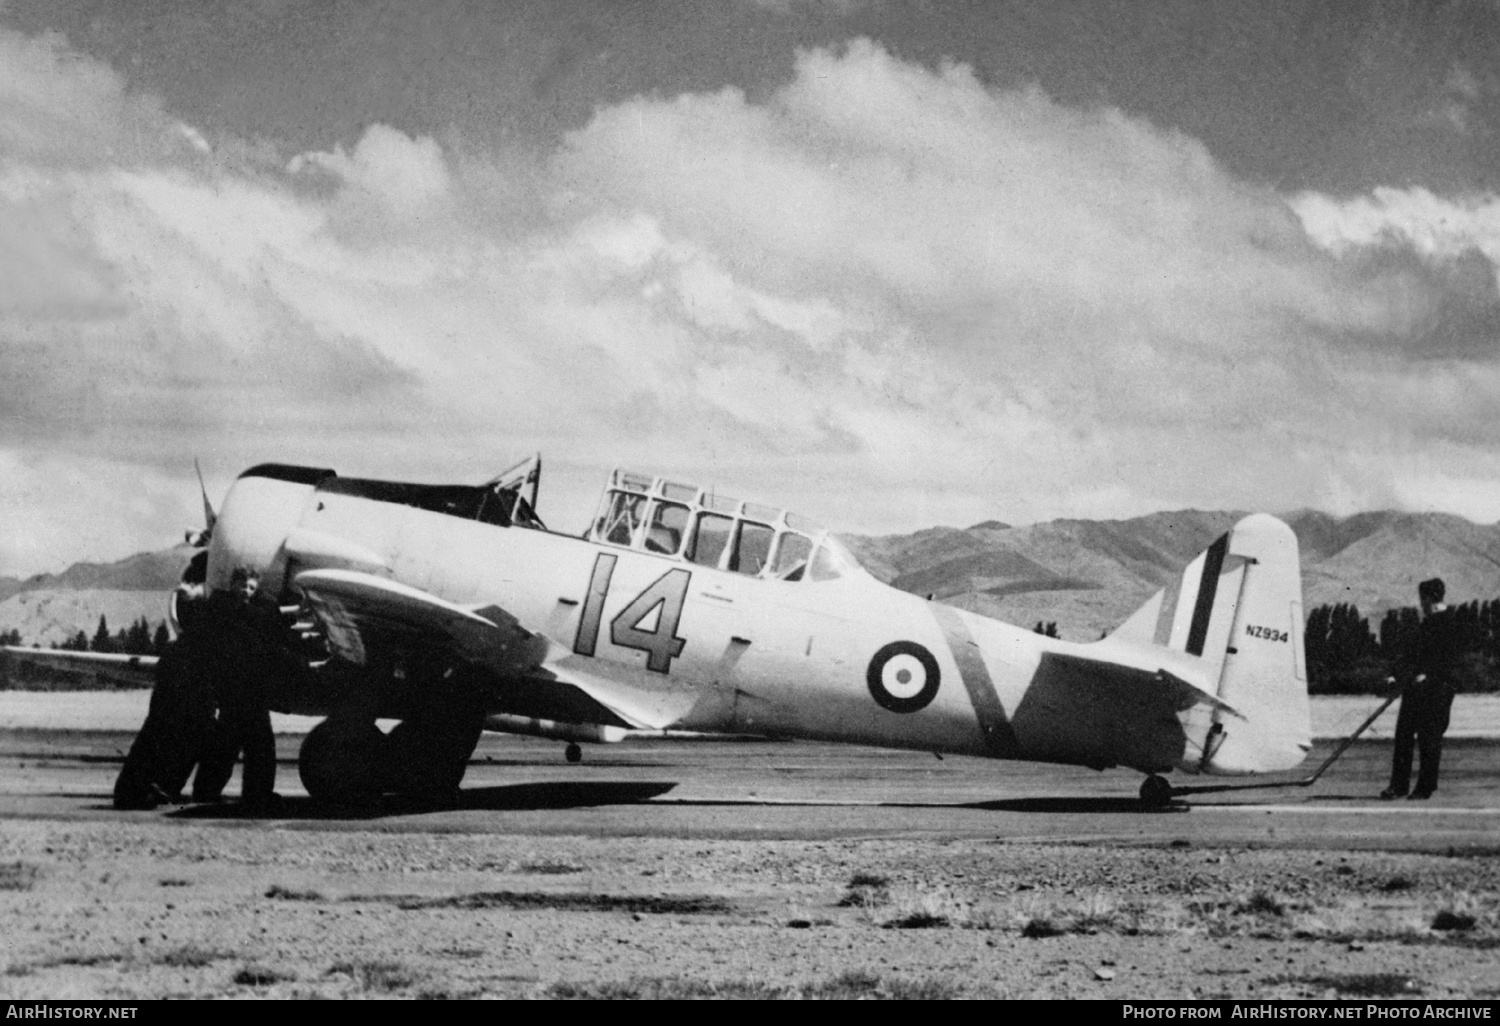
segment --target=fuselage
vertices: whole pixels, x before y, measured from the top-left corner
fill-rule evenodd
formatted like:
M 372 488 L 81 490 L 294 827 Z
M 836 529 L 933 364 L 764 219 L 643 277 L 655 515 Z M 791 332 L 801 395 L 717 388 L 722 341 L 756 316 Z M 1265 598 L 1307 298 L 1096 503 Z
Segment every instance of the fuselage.
M 393 499 L 368 483 L 355 487 L 325 471 L 245 476 L 237 481 L 223 504 L 210 546 L 208 586 L 224 587 L 236 566 L 254 569 L 269 593 L 295 603 L 295 577 L 306 570 L 350 569 L 373 573 L 476 611 L 495 606 L 590 664 L 594 673 L 647 693 L 671 729 L 762 734 L 974 755 L 1102 766 L 1127 765 L 1149 772 L 1188 767 L 1188 716 L 1144 694 L 1134 715 L 1091 701 L 1093 690 L 1148 680 L 1161 661 L 1123 646 L 1071 644 L 891 588 L 846 559 L 820 575 L 798 572 L 791 578 L 740 572 L 687 559 L 688 547 L 666 554 L 630 544 L 484 522 Z M 1082 662 L 1106 657 L 1126 676 L 1102 682 L 1077 669 Z M 292 696 L 289 711 L 327 714 L 316 695 Z

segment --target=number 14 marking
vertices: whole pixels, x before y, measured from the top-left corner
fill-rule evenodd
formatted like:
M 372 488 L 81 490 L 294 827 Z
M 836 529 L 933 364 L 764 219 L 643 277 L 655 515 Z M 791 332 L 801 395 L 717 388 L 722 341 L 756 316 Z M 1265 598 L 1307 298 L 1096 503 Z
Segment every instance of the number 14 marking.
M 624 607 L 610 622 L 610 640 L 614 645 L 648 652 L 647 669 L 664 674 L 669 671 L 672 659 L 680 655 L 687 640 L 676 636 L 691 576 L 688 570 L 675 567 L 656 580 Z M 600 553 L 596 558 L 574 645 L 575 653 L 591 657 L 595 655 L 603 611 L 618 556 L 610 553 Z M 654 627 L 648 629 L 641 626 L 660 608 Z

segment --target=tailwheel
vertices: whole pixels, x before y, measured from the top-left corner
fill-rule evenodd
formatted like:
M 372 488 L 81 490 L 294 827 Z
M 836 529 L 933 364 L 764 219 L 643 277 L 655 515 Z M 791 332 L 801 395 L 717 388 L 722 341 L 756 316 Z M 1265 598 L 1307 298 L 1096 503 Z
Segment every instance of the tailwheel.
M 565 758 L 568 763 L 572 764 L 581 763 L 583 756 L 581 746 L 574 742 L 567 745 L 565 751 Z
M 1147 777 L 1140 787 L 1139 797 L 1143 808 L 1152 809 L 1165 807 L 1170 801 L 1173 795 L 1173 789 L 1170 783 L 1162 776 L 1154 774 Z
M 358 804 L 371 802 L 387 788 L 389 758 L 389 740 L 369 718 L 331 716 L 312 729 L 302 743 L 299 754 L 299 776 L 309 795 L 317 801 L 333 804 Z

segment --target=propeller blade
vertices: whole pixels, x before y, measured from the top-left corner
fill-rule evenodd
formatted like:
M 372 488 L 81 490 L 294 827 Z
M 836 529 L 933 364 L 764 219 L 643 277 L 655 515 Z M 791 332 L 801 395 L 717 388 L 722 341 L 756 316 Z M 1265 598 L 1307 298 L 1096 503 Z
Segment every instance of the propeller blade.
M 216 514 L 207 495 L 203 477 L 198 460 L 195 456 L 194 463 L 195 469 L 199 481 L 206 525 L 205 535 L 211 533 L 216 523 Z

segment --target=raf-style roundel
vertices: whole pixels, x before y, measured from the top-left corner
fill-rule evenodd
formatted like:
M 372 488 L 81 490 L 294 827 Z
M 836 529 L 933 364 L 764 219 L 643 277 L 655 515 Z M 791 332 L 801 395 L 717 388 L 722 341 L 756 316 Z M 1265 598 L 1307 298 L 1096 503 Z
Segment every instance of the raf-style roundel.
M 921 710 L 931 703 L 938 692 L 941 674 L 936 660 L 924 646 L 911 641 L 897 641 L 884 646 L 873 657 L 867 671 L 868 688 L 877 703 L 887 710 L 898 713 L 909 713 Z

